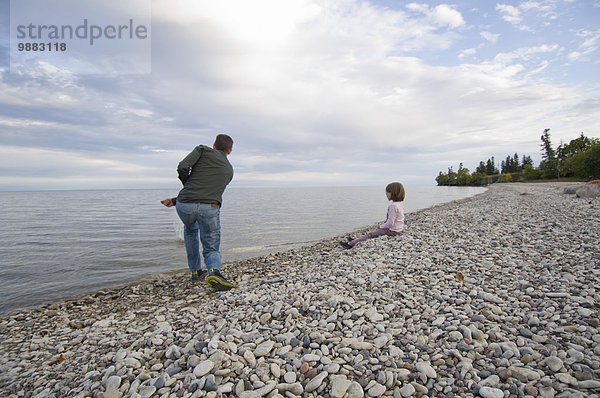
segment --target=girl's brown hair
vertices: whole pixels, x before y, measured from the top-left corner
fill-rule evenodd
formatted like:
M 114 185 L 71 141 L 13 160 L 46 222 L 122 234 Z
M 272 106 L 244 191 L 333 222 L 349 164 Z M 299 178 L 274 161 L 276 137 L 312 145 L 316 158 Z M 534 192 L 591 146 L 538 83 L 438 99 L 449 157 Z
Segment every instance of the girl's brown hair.
M 405 192 L 404 188 L 402 184 L 398 182 L 393 182 L 387 185 L 385 190 L 391 194 L 391 200 L 396 202 L 399 201 L 403 201 L 405 198 Z

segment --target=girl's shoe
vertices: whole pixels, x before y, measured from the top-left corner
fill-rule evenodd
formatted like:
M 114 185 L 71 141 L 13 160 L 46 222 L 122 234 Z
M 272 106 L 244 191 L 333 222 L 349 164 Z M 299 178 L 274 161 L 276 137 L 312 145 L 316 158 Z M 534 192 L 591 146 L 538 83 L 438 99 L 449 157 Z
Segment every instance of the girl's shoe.
M 342 241 L 338 243 L 344 248 L 347 249 L 352 249 L 352 245 L 351 247 L 347 242 Z

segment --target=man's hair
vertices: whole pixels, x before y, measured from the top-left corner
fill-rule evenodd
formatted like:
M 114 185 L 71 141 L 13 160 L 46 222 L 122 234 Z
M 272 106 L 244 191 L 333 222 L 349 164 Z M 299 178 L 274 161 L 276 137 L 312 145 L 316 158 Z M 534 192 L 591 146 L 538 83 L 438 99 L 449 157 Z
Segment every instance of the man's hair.
M 404 188 L 402 184 L 398 182 L 392 182 L 386 186 L 386 192 L 390 192 L 391 200 L 396 202 L 399 201 L 403 201 L 405 198 L 405 192 Z
M 226 153 L 232 150 L 233 144 L 233 140 L 230 136 L 223 134 L 219 134 L 218 136 L 217 134 L 214 144 L 214 148 L 218 150 L 222 151 Z

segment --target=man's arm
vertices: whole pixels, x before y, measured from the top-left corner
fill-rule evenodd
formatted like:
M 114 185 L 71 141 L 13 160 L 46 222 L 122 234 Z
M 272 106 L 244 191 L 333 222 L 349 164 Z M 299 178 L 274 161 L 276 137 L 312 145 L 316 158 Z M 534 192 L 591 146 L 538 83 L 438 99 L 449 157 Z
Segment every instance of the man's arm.
M 185 157 L 178 165 L 177 169 L 178 177 L 184 185 L 188 179 L 193 167 L 197 162 L 200 158 L 202 154 L 202 149 L 199 145 Z
M 161 203 L 162 204 L 167 207 L 172 207 L 176 205 L 176 198 L 169 198 L 162 200 Z

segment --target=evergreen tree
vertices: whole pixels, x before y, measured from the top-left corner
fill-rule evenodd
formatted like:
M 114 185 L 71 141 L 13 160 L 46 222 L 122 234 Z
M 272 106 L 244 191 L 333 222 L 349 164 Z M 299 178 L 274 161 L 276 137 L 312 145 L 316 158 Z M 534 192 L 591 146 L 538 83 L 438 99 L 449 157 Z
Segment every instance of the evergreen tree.
M 549 131 L 551 130 L 547 127 L 541 137 L 542 142 L 541 146 L 542 150 L 542 161 L 540 164 L 539 168 L 542 172 L 542 177 L 547 179 L 559 177 L 558 166 L 558 161 L 556 157 L 556 153 L 552 146 Z
M 495 160 L 493 156 L 492 158 L 487 160 L 485 173 L 488 175 L 494 175 L 499 174 L 499 172 L 495 165 Z
M 522 167 L 519 163 L 519 157 L 517 153 L 516 153 L 511 157 L 512 156 L 507 156 L 505 160 L 501 162 L 501 173 L 517 173 L 522 171 Z
M 552 160 L 556 158 L 556 153 L 552 146 L 549 132 L 550 130 L 549 128 L 545 128 L 543 133 L 541 137 L 542 143 L 541 145 L 542 149 L 542 159 L 547 160 Z
M 477 173 L 486 174 L 486 166 L 484 162 L 480 160 L 479 165 L 476 169 L 476 171 Z

